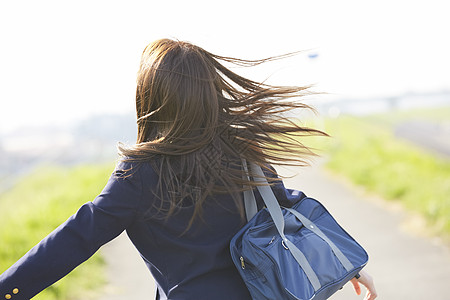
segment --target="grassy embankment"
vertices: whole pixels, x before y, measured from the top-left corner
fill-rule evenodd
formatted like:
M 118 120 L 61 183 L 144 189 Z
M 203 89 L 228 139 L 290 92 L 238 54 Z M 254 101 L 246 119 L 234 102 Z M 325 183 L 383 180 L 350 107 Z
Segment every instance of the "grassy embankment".
M 12 190 L 0 195 L 0 210 L 2 214 L 0 221 L 0 274 L 28 251 L 32 247 L 71 215 L 84 203 L 92 200 L 101 190 L 105 184 L 114 166 L 113 164 L 98 166 L 87 166 L 67 168 L 57 167 L 43 167 L 19 182 Z M 69 275 L 41 293 L 33 299 L 39 300 L 74 299 L 96 299 L 94 290 L 103 284 L 104 280 L 102 267 L 103 263 L 101 256 L 95 254 L 92 258 L 73 271 Z
M 444 108 L 437 110 L 420 110 L 385 114 L 359 118 L 347 116 L 332 120 L 325 120 L 325 130 L 333 136 L 324 143 L 322 137 L 320 143 L 313 143 L 316 147 L 325 149 L 325 154 L 330 157 L 326 167 L 337 173 L 343 175 L 358 185 L 363 186 L 369 191 L 379 195 L 388 200 L 400 202 L 408 210 L 420 214 L 427 222 L 428 232 L 442 236 L 448 239 L 450 234 L 450 160 L 438 156 L 418 147 L 407 141 L 396 138 L 393 134 L 393 127 L 399 122 L 413 118 L 435 120 L 450 120 L 450 108 Z

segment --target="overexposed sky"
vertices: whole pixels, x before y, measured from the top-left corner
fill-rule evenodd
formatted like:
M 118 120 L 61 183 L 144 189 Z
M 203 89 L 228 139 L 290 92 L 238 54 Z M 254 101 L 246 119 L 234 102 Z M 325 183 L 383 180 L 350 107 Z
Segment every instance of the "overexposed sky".
M 252 59 L 261 58 L 301 50 L 306 51 L 294 58 L 263 67 L 253 73 L 242 69 L 242 73 L 261 81 L 270 75 L 274 83 L 298 84 L 316 84 L 316 89 L 330 93 L 335 97 L 364 98 L 397 95 L 406 92 L 428 92 L 450 88 L 450 43 L 447 38 L 450 27 L 449 11 L 447 1 L 385 0 L 374 1 L 352 0 L 303 1 L 299 0 L 261 1 L 150 1 L 80 0 L 76 1 L 54 0 L 17 0 L 0 2 L 0 133 L 31 124 L 56 126 L 94 114 L 134 111 L 135 78 L 140 55 L 145 45 L 156 39 L 167 37 L 190 41 L 216 54 Z M 317 58 L 308 58 L 309 54 L 318 54 Z

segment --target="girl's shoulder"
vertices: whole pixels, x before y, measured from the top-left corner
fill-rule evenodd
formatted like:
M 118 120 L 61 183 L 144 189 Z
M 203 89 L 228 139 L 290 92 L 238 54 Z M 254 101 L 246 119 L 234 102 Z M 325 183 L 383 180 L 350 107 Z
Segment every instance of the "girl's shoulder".
M 156 161 L 137 161 L 127 157 L 121 157 L 116 164 L 113 174 L 115 177 L 124 179 L 127 178 L 134 178 L 142 176 L 147 178 L 150 177 L 158 177 L 157 173 L 155 170 L 155 165 Z

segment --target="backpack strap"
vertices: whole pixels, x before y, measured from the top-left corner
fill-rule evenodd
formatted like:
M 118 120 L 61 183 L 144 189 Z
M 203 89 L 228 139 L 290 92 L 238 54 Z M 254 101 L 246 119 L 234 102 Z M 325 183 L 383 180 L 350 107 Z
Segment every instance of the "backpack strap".
M 244 185 L 244 204 L 247 222 L 250 221 L 257 212 L 257 205 L 255 197 L 251 187 Z M 249 176 L 247 163 L 245 159 L 242 159 L 242 164 L 244 172 L 242 176 L 243 180 L 251 181 L 249 180 L 251 180 Z
M 253 180 L 262 185 L 257 185 L 257 187 L 271 216 L 276 228 L 282 239 L 285 248 L 289 250 L 303 270 L 316 291 L 320 289 L 321 285 L 316 274 L 310 265 L 302 251 L 297 248 L 292 242 L 288 240 L 284 233 L 285 221 L 280 206 L 260 166 L 250 162 L 250 168 L 255 176 Z
M 327 237 L 325 233 L 323 233 L 321 229 L 310 220 L 303 215 L 299 212 L 291 208 L 286 209 L 291 212 L 304 226 L 321 238 L 329 245 L 335 255 L 341 263 L 348 273 L 349 272 L 354 269 L 353 265 L 337 246 Z

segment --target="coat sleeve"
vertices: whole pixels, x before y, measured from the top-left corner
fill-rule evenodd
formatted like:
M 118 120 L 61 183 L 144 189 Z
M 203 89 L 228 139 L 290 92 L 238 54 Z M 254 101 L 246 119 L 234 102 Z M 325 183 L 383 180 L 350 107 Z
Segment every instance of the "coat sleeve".
M 94 200 L 81 206 L 78 211 L 46 237 L 0 276 L 0 299 L 10 299 L 14 300 L 29 299 L 66 275 L 76 267 L 90 257 L 103 245 L 116 237 L 129 226 L 133 223 L 137 216 L 142 196 L 142 180 L 138 170 L 124 173 L 124 169 L 130 169 L 131 165 L 126 163 L 120 163 L 103 190 Z

